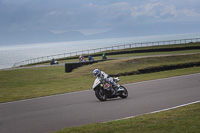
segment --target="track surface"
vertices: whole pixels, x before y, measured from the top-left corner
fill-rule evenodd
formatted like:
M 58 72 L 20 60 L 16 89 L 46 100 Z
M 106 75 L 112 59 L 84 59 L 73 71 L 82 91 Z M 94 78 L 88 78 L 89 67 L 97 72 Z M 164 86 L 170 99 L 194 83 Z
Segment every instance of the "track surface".
M 175 77 L 156 80 L 142 82 L 124 85 L 128 89 L 129 93 L 129 97 L 126 99 L 120 99 L 120 98 L 109 100 L 105 102 L 101 102 L 97 100 L 94 94 L 93 90 L 86 91 L 52 96 L 14 102 L 0 104 L 0 133 L 43 133 L 58 130 L 66 127 L 70 127 L 82 125 L 97 122 L 103 122 L 122 118 L 146 113 L 176 106 L 200 100 L 200 73 L 196 74 Z

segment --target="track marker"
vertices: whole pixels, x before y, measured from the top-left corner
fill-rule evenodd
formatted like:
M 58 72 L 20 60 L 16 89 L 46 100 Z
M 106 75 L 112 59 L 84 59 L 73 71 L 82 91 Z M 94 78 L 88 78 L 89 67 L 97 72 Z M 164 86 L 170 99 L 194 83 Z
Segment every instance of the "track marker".
M 182 107 L 193 104 L 198 103 L 200 103 L 200 99 L 199 101 L 197 101 L 189 103 L 176 106 L 168 108 L 155 111 L 154 111 L 147 113 L 137 115 L 133 116 L 126 117 L 124 118 L 112 120 L 111 121 L 103 122 L 104 123 L 116 121 L 129 119 L 132 118 L 133 118 L 144 115 L 157 113 L 170 110 Z

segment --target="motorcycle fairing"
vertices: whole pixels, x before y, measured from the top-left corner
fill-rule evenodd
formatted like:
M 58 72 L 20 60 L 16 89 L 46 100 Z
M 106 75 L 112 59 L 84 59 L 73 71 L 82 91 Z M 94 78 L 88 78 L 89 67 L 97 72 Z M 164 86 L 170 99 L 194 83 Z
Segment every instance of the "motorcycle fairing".
M 94 89 L 101 83 L 99 79 L 97 77 L 95 80 L 92 88 Z

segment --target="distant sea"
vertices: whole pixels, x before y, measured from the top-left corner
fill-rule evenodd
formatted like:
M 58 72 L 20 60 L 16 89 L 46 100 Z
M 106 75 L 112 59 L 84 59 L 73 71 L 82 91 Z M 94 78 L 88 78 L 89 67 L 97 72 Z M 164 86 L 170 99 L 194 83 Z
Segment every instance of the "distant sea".
M 200 33 L 196 33 L 192 34 L 178 34 L 168 35 L 148 36 L 133 37 L 115 38 L 106 39 L 88 40 L 78 41 L 62 42 L 44 43 L 16 45 L 2 46 L 0 46 L 0 69 L 9 68 L 11 68 L 15 63 L 26 60 L 39 57 L 53 55 L 65 53 L 73 52 L 92 49 L 106 47 L 110 46 L 114 46 L 133 43 L 151 42 L 158 41 L 177 40 L 181 39 L 200 38 Z

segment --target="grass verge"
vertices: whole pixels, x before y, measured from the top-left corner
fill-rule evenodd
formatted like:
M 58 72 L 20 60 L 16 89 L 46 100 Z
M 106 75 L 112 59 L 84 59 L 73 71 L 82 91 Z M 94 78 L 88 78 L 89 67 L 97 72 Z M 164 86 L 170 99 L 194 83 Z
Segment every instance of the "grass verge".
M 200 132 L 200 112 L 199 114 L 200 108 L 200 103 L 190 105 L 186 106 L 175 109 L 157 113 L 153 114 L 148 114 L 124 120 L 115 121 L 104 123 L 98 123 L 72 128 L 70 128 L 64 129 L 53 133 L 106 133 L 196 133 Z
M 122 73 L 126 72 L 135 71 L 142 68 L 159 66 L 171 64 L 176 64 L 188 62 L 195 62 L 200 60 L 200 54 L 189 54 L 191 55 L 171 56 L 150 58 L 129 59 L 113 60 L 109 61 L 101 62 L 95 64 L 84 66 L 74 70 L 70 73 L 64 73 L 64 66 L 39 67 L 38 68 L 22 69 L 14 70 L 0 71 L 0 103 L 19 100 L 38 97 L 51 95 L 71 92 L 91 89 L 94 79 L 92 72 L 95 68 L 99 68 L 99 69 L 104 71 L 109 74 Z M 192 67 L 192 68 L 172 70 L 154 73 L 125 76 L 120 76 L 121 81 L 120 84 L 130 83 L 154 79 L 165 78 L 167 77 L 181 75 L 195 73 L 200 73 L 200 67 Z

